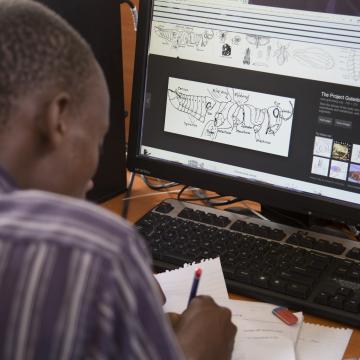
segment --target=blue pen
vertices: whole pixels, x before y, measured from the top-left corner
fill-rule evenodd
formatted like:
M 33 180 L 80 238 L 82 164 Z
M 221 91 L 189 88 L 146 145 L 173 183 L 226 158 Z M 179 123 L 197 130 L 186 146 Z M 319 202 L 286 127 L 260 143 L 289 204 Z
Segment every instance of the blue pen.
M 203 271 L 199 268 L 196 268 L 195 271 L 194 278 L 190 294 L 188 302 L 188 307 L 192 299 L 196 296 L 199 282 L 202 272 Z

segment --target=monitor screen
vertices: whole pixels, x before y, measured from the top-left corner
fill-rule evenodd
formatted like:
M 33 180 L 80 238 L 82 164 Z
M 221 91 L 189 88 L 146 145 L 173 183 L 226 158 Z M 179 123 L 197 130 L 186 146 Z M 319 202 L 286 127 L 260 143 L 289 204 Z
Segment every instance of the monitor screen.
M 360 223 L 360 8 L 358 0 L 175 0 L 155 0 L 140 2 L 140 19 L 137 44 L 128 164 L 129 169 L 141 173 L 187 184 L 297 212 L 355 224 Z

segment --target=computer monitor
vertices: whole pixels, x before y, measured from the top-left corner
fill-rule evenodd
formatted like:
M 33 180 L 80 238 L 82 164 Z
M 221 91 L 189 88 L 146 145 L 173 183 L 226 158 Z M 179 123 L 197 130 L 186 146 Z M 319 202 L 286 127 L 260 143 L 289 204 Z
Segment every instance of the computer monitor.
M 103 202 L 126 190 L 125 141 L 125 121 L 123 76 L 122 65 L 121 28 L 120 15 L 120 1 L 116 0 L 36 0 L 49 7 L 68 21 L 86 40 L 90 45 L 103 71 L 107 81 L 111 102 L 109 130 L 105 138 L 98 169 L 94 178 L 95 187 L 87 195 L 88 199 L 97 202 Z
M 356 225 L 360 223 L 360 8 L 358 0 L 316 0 L 174 0 L 140 1 L 140 17 L 137 44 L 128 162 L 128 168 L 136 172 L 247 199 L 283 209 Z

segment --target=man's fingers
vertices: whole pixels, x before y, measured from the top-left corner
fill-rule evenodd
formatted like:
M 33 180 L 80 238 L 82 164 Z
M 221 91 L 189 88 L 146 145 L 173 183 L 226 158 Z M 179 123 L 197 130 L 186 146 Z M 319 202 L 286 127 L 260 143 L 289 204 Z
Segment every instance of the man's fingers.
M 173 329 L 175 329 L 177 325 L 181 318 L 181 315 L 176 313 L 168 313 L 166 314 L 171 324 Z

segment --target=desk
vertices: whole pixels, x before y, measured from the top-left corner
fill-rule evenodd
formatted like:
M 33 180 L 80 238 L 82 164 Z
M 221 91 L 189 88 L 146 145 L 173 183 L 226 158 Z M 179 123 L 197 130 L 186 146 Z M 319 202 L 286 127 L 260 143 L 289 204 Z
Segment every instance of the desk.
M 176 194 L 164 192 L 164 193 L 155 192 L 149 189 L 141 180 L 138 176 L 136 176 L 131 196 L 133 197 L 130 201 L 129 207 L 128 220 L 133 223 L 137 220 L 158 203 L 162 200 L 171 197 L 176 199 Z M 354 331 L 345 355 L 344 359 L 356 357 L 360 357 L 360 329 L 353 328 Z M 345 325 L 321 318 L 305 314 L 305 321 L 311 323 L 335 327 L 350 327 Z M 118 214 L 120 213 L 123 206 L 123 201 L 124 195 L 121 195 L 103 204 L 104 207 Z M 231 294 L 231 299 L 254 300 L 243 296 Z M 144 198 L 143 195 L 147 195 Z

